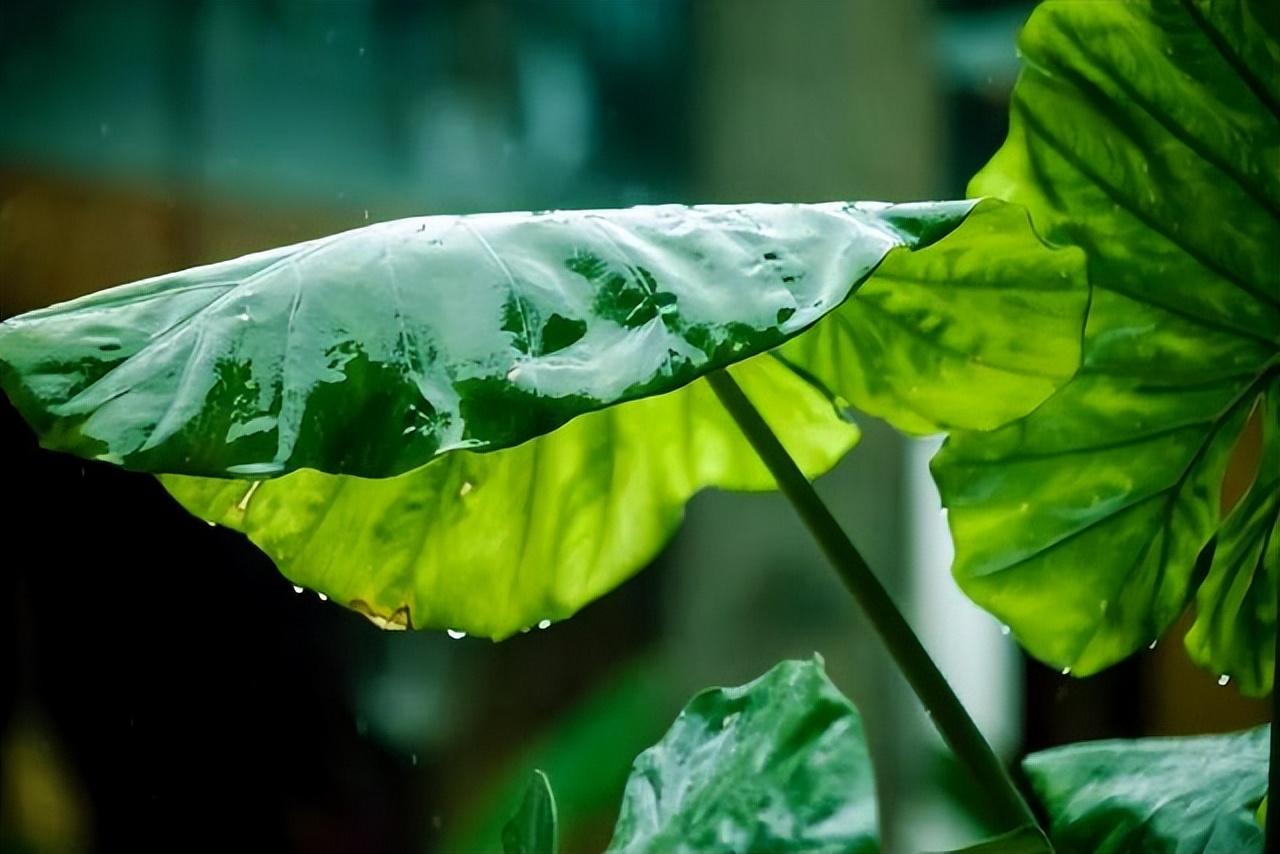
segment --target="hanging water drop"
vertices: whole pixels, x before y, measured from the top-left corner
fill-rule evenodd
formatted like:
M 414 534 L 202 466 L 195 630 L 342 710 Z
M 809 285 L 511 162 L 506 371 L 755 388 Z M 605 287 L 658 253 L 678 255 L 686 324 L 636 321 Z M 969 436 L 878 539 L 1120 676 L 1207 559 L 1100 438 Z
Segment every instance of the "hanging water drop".
M 452 629 L 447 629 L 447 634 L 450 638 L 457 639 L 461 639 L 466 637 L 466 632 L 458 630 Z
M 295 593 L 300 594 L 304 592 L 304 587 L 297 585 L 293 585 L 293 589 Z
M 1155 650 L 1158 644 L 1158 639 L 1151 642 L 1148 647 L 1149 650 Z
M 1230 680 L 1230 675 L 1224 674 L 1218 678 L 1217 683 L 1220 686 L 1226 686 Z
M 317 591 L 318 598 L 322 601 L 327 601 L 329 597 L 325 594 Z
M 1003 636 L 1008 636 L 1011 634 L 1011 630 L 1009 626 L 1001 624 L 1000 631 Z
M 1065 676 L 1070 675 L 1072 669 L 1068 666 L 1069 667 L 1065 667 L 1061 670 L 1061 674 Z
M 547 619 L 543 619 L 537 624 L 539 629 L 545 630 L 551 626 L 551 620 Z
M 470 493 L 474 487 L 470 481 L 464 481 L 461 486 L 459 492 L 459 497 L 463 497 Z

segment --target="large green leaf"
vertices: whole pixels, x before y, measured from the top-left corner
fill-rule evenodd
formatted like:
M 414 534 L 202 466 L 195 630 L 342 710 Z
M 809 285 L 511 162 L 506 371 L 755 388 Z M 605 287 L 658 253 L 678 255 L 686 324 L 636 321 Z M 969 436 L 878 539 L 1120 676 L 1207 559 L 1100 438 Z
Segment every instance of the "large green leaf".
M 1037 228 L 1053 243 L 1080 245 L 1087 253 L 1091 292 L 1082 368 L 1075 378 L 1028 417 L 991 433 L 952 435 L 933 465 L 956 542 L 955 576 L 968 594 L 1004 622 L 1036 657 L 1079 674 L 1093 673 L 1152 643 L 1200 593 L 1193 645 L 1198 659 L 1253 694 L 1270 690 L 1276 619 L 1276 479 L 1267 471 L 1235 509 L 1222 499 L 1222 484 L 1248 416 L 1258 404 L 1275 419 L 1280 368 L 1280 59 L 1274 3 L 1049 3 L 1036 9 L 1019 40 L 1026 64 L 1015 90 L 1009 139 L 970 189 L 1027 205 Z M 1273 460 L 1277 435 L 1270 429 L 1265 453 Z
M 293 579 L 392 627 L 439 627 L 497 638 L 569 614 L 620 583 L 653 557 L 674 531 L 687 498 L 702 488 L 769 489 L 773 481 L 698 376 L 795 336 L 862 286 L 876 308 L 812 330 L 818 347 L 741 362 L 734 372 L 809 476 L 824 472 L 850 447 L 857 433 L 834 410 L 830 356 L 863 361 L 843 377 L 879 377 L 875 394 L 907 411 L 944 412 L 944 422 L 986 426 L 1028 411 L 1075 371 L 1084 293 L 1079 256 L 1046 249 L 1020 211 L 995 201 L 906 205 L 757 205 L 738 208 L 652 208 L 567 214 L 438 217 L 392 223 L 144 282 L 23 316 L 0 325 L 0 380 L 47 445 L 171 474 L 164 484 L 193 514 L 247 533 Z M 1034 333 L 1024 345 L 993 334 L 990 319 L 1007 314 Z M 1006 258 L 1004 280 L 981 272 L 989 257 Z M 190 473 L 247 478 L 204 479 Z
M 812 662 L 784 661 L 757 680 L 738 688 L 708 690 L 693 698 L 660 742 L 637 757 L 626 791 L 610 852 L 866 852 L 879 850 L 873 770 L 856 708 L 829 682 L 817 657 Z
M 579 414 L 682 386 L 701 375 L 768 349 L 806 328 L 849 295 L 894 248 L 927 246 L 961 223 L 974 202 L 944 202 L 912 205 L 856 204 L 641 207 L 627 210 L 430 217 L 400 220 L 135 283 L 11 319 L 0 326 L 0 382 L 46 446 L 151 472 L 260 478 L 305 468 L 370 478 L 403 474 L 453 450 L 499 450 L 549 432 Z
M 1172 854 L 1176 852 L 1204 852 L 1208 854 L 1245 854 L 1263 851 L 1263 833 L 1254 815 L 1267 790 L 1270 726 L 1230 735 L 1105 741 L 1077 744 L 1032 754 L 1023 763 L 1034 792 L 1049 816 L 1051 839 L 1058 851 L 1121 852 Z

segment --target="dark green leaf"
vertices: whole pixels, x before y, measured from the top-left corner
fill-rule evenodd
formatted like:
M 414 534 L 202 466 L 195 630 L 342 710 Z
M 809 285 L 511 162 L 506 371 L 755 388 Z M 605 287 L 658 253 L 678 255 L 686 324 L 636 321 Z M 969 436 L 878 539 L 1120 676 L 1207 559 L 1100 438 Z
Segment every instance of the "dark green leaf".
M 517 812 L 502 829 L 503 854 L 558 854 L 559 842 L 556 804 L 549 780 L 543 771 L 534 769 Z
M 1085 249 L 1092 288 L 1081 372 L 1030 416 L 992 433 L 957 433 L 950 438 L 934 465 L 957 546 L 955 575 L 967 594 L 998 617 L 1036 657 L 1079 674 L 1093 673 L 1145 647 L 1167 630 L 1197 593 L 1200 617 L 1191 639 L 1196 658 L 1253 694 L 1270 691 L 1275 629 L 1277 481 L 1267 473 L 1233 510 L 1222 501 L 1223 480 L 1245 424 L 1261 397 L 1265 412 L 1276 413 L 1280 369 L 1280 125 L 1272 98 L 1280 88 L 1280 52 L 1268 3 L 1049 3 L 1037 8 L 1019 41 L 1026 65 L 1016 88 L 1009 140 L 970 189 L 1027 205 L 1037 229 L 1053 242 Z M 1203 587 L 1211 540 L 1216 550 Z M 1268 460 L 1278 439 L 1268 431 Z
M 1030 755 L 1023 764 L 1035 793 L 1050 818 L 1050 837 L 1058 851 L 1119 852 L 1158 854 L 1181 852 L 1244 854 L 1263 851 L 1263 833 L 1255 820 L 1255 811 L 1266 793 L 1270 726 L 1265 726 L 1239 734 L 1176 738 L 1104 741 L 1072 745 Z
M 139 282 L 11 319 L 0 326 L 0 382 L 47 446 L 145 471 L 211 476 L 271 477 L 304 468 L 369 477 L 402 475 L 449 451 L 504 449 L 550 431 L 582 413 L 678 388 L 706 373 L 776 346 L 840 304 L 895 247 L 921 247 L 944 236 L 966 217 L 973 201 L 909 205 L 853 204 L 635 207 L 627 210 L 429 217 L 396 221 Z
M 874 780 L 859 717 L 853 706 L 826 678 L 819 658 L 809 662 L 785 661 L 760 678 L 740 688 L 707 690 L 691 700 L 664 738 L 635 761 L 610 852 L 865 852 L 878 850 Z

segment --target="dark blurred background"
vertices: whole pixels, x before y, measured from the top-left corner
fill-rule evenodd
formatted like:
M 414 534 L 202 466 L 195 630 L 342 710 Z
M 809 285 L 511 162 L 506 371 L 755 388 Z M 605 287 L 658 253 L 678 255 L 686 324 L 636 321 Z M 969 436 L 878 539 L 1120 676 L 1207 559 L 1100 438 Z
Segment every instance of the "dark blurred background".
M 922 0 L 583 0 L 579 2 L 237 0 L 5 0 L 0 5 L 0 318 L 127 281 L 400 216 L 441 212 L 619 206 L 654 203 L 953 198 L 1002 141 L 1017 62 L 1012 42 L 1028 3 Z M 984 806 L 952 764 L 879 647 L 778 496 L 706 494 L 692 502 L 684 530 L 656 564 L 570 621 L 498 644 L 437 634 L 382 634 L 359 615 L 295 590 L 240 536 L 187 517 L 150 478 L 42 451 L 6 402 L 0 402 L 3 464 L 0 756 L 0 843 L 10 852 L 237 850 L 300 852 L 492 851 L 528 767 L 546 768 L 559 797 L 567 852 L 606 847 L 631 758 L 658 738 L 697 688 L 751 680 L 781 658 L 822 652 L 834 678 L 862 708 L 878 762 L 887 851 L 954 848 L 984 832 Z M 901 602 L 991 739 L 1006 756 L 1082 738 L 1225 731 L 1267 719 L 1267 711 L 1189 666 L 1176 631 L 1154 651 L 1090 680 L 1072 680 L 1021 659 L 991 619 L 966 604 L 946 576 L 949 544 L 924 467 L 931 450 L 864 418 L 864 443 L 819 485 Z

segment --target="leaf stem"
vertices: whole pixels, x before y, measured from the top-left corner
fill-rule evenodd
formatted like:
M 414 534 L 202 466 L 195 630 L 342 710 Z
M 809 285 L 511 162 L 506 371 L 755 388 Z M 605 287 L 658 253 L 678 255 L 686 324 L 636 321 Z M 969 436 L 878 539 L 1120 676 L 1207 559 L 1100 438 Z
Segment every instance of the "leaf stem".
M 1006 771 L 883 586 L 752 403 L 726 371 L 720 370 L 707 375 L 708 382 L 770 472 L 876 630 L 947 744 L 983 787 L 1001 824 L 1010 829 L 1038 825 L 1033 813 Z

